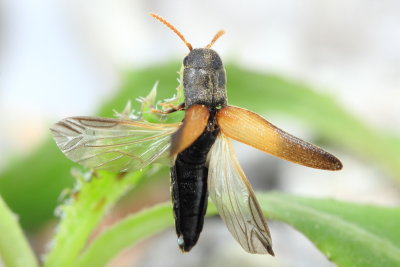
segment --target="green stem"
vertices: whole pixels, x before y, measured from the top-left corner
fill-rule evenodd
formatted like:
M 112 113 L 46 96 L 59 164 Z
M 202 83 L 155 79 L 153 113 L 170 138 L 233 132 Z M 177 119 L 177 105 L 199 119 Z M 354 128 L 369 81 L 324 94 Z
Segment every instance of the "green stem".
M 166 229 L 174 224 L 172 212 L 172 208 L 170 203 L 163 203 L 130 216 L 106 230 L 97 238 L 93 242 L 84 253 L 83 253 L 74 267 L 99 266 L 104 266 L 118 254 L 128 247 L 132 246 L 142 240 Z M 208 206 L 207 216 L 215 215 L 217 212 L 215 206 L 209 201 Z
M 87 242 L 90 235 L 101 220 L 106 212 L 116 203 L 118 199 L 140 182 L 145 172 L 140 171 L 118 178 L 114 174 L 102 171 L 98 171 L 95 175 L 92 175 L 89 182 L 83 179 L 84 174 L 77 175 L 81 185 L 77 195 L 73 198 L 71 203 L 62 207 L 62 219 L 55 237 L 53 247 L 47 256 L 44 266 L 49 267 L 61 266 L 61 267 L 73 265 Z M 90 264 L 86 266 L 97 266 Z
M 103 266 L 124 249 L 150 236 L 167 228 L 173 224 L 173 219 L 171 206 L 169 203 L 159 205 L 147 210 L 142 211 L 123 220 L 107 230 L 98 237 L 82 255 L 79 259 L 75 267 L 98 266 Z
M 5 266 L 10 267 L 34 267 L 38 266 L 35 256 L 28 243 L 18 222 L 18 219 L 8 207 L 1 197 L 0 198 L 0 257 L 5 265 Z

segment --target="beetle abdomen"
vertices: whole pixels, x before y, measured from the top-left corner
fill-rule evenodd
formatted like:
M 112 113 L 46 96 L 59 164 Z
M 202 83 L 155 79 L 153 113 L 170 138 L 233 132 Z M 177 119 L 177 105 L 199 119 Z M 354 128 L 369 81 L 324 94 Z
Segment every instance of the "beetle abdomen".
M 206 129 L 204 133 L 189 147 L 178 155 L 176 159 L 175 164 L 171 169 L 173 207 L 175 216 L 175 224 L 178 237 L 178 244 L 182 251 L 187 252 L 196 244 L 203 227 L 204 217 L 207 207 L 207 198 L 208 200 L 207 185 L 208 169 L 206 166 L 207 155 L 211 147 L 215 141 L 219 130 L 209 131 Z

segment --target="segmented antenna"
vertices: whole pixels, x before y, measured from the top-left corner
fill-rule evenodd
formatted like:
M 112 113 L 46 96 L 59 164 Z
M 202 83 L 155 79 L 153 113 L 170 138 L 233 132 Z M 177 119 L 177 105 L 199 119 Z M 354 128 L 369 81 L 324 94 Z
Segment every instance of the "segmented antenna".
M 173 31 L 176 35 L 177 34 L 184 43 L 188 48 L 191 52 L 193 50 L 192 46 L 189 42 L 188 43 L 184 37 L 172 24 L 162 17 L 154 13 L 149 13 L 150 16 L 158 20 Z
M 211 41 L 205 48 L 211 48 L 212 45 L 224 34 L 225 34 L 225 31 L 223 30 L 221 30 L 217 32 Z

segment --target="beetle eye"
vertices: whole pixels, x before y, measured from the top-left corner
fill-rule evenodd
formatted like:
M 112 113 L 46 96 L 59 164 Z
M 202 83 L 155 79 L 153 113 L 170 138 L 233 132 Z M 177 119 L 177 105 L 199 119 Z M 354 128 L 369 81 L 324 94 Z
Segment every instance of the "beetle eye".
M 183 58 L 183 65 L 186 66 L 187 66 L 188 56 L 185 56 L 184 60 Z

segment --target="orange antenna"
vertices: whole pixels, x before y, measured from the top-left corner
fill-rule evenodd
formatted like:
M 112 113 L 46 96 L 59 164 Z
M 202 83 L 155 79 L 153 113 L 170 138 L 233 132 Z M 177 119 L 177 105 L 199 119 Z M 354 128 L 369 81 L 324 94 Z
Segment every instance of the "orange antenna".
M 182 41 L 183 41 L 190 51 L 194 50 L 193 49 L 192 46 L 189 42 L 188 43 L 184 37 L 172 24 L 162 17 L 154 13 L 149 13 L 150 16 L 158 20 L 173 31 L 173 32 L 179 36 Z
M 215 35 L 212 40 L 205 48 L 211 48 L 212 45 L 224 34 L 225 34 L 225 31 L 223 30 L 219 30 L 221 31 L 218 31 Z

